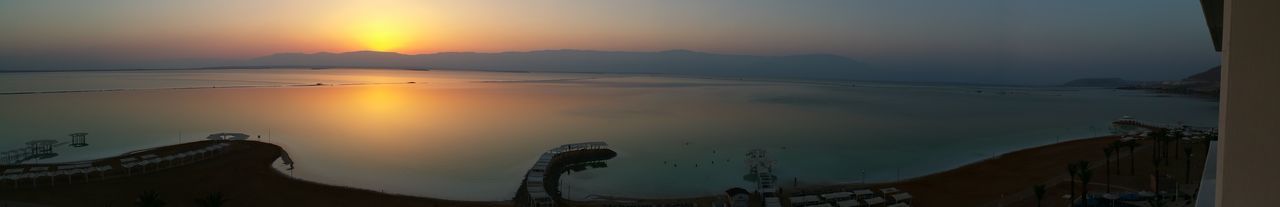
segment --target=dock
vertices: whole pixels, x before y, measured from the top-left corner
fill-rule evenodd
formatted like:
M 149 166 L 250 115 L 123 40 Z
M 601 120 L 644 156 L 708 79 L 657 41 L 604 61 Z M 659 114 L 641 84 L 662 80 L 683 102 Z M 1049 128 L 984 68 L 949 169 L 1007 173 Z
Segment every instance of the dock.
M 617 154 L 608 149 L 608 144 L 604 142 L 583 142 L 585 143 L 566 144 L 548 150 L 540 155 L 538 160 L 526 173 L 522 184 L 514 200 L 517 206 L 544 207 L 559 206 L 561 199 L 557 183 L 560 174 L 564 171 L 563 167 L 583 161 L 594 161 L 610 159 Z M 591 152 L 602 152 L 604 156 L 593 156 Z M 581 155 L 586 156 L 586 159 L 580 161 Z

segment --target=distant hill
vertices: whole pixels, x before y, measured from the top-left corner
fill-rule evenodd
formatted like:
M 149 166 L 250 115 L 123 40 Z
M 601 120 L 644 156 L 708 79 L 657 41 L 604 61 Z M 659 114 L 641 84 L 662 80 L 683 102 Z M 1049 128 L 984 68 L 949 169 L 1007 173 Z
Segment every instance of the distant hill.
M 1215 98 L 1219 97 L 1220 91 L 1221 66 L 1215 66 L 1206 71 L 1192 75 L 1181 80 L 1142 84 L 1139 85 L 1119 87 L 1122 89 L 1135 89 L 1152 90 L 1161 92 L 1172 93 L 1200 95 Z
M 1127 80 L 1119 78 L 1084 78 L 1082 79 L 1078 79 L 1067 82 L 1062 86 L 1075 87 L 1118 87 L 1132 85 L 1137 84 L 1137 82 Z
M 1216 83 L 1220 82 L 1221 76 L 1221 66 L 1215 66 L 1206 71 L 1193 75 L 1183 80 L 1194 81 L 1209 82 Z
M 730 76 L 783 77 L 843 79 L 865 78 L 872 73 L 866 64 L 842 56 L 823 54 L 776 56 L 736 55 L 707 53 L 684 50 L 674 50 L 655 52 L 626 52 L 575 50 L 543 50 L 541 51 L 488 53 L 459 52 L 411 55 L 387 52 L 362 51 L 341 53 L 281 53 L 252 59 L 238 66 L 268 67 L 273 66 L 343 67 L 372 67 L 422 69 L 467 69 L 513 71 L 554 72 L 637 73 L 651 73 Z

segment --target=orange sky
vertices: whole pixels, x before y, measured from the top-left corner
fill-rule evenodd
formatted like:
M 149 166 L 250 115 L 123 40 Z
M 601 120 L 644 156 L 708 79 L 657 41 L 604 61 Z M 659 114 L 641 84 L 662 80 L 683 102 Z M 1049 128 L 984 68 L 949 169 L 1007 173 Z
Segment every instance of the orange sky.
M 1177 68 L 1181 73 L 1197 71 L 1218 64 L 1197 1 L 1140 0 L 1136 1 L 1085 0 L 1073 1 L 982 1 L 922 0 L 900 1 L 859 0 L 772 1 L 768 0 L 588 0 L 533 0 L 511 1 L 475 0 L 259 0 L 181 1 L 163 0 L 72 1 L 0 0 L 0 62 L 27 61 L 12 67 L 27 68 L 79 60 L 80 65 L 161 60 L 212 59 L 238 60 L 283 52 L 344 52 L 362 50 L 391 51 L 410 54 L 445 52 L 493 52 L 568 49 L 619 51 L 657 51 L 679 49 L 728 54 L 783 55 L 826 53 L 897 68 L 916 68 L 954 75 L 977 71 L 997 72 L 1014 69 L 1050 76 L 1047 70 L 1093 70 L 1113 76 L 1136 76 L 1167 68 Z

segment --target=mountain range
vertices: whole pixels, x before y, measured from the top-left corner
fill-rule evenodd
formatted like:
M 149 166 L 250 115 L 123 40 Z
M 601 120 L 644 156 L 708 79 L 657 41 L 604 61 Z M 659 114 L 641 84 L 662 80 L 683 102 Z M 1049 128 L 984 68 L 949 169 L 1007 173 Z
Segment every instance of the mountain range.
M 731 76 L 810 78 L 845 79 L 859 79 L 873 75 L 873 71 L 865 64 L 846 57 L 826 54 L 817 54 L 778 56 L 736 55 L 707 53 L 684 50 L 673 50 L 654 52 L 627 52 L 576 50 L 539 50 L 541 51 L 487 53 L 455 52 L 411 55 L 389 52 L 361 51 L 340 53 L 280 53 L 252 59 L 231 67 L 307 67 L 320 68 L 341 67 L 423 69 L 464 69 L 506 71 L 551 72 L 632 73 L 644 73 Z
M 1216 98 L 1219 97 L 1221 84 L 1221 66 L 1215 66 L 1205 71 L 1191 75 L 1181 80 L 1157 81 L 1134 81 L 1117 78 L 1090 78 L 1078 79 L 1067 82 L 1062 86 L 1075 87 L 1103 87 L 1123 89 L 1146 90 L 1168 93 L 1190 94 Z

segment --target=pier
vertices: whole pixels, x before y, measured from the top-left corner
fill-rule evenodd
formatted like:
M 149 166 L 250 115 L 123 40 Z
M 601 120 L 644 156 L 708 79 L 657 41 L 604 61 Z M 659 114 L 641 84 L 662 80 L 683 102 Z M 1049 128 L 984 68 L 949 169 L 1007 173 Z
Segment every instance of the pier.
M 565 204 L 566 200 L 562 197 L 558 187 L 559 176 L 567 170 L 569 166 L 587 163 L 598 162 L 616 157 L 616 152 L 609 149 L 607 144 L 603 142 L 586 142 L 584 143 L 567 144 L 548 150 L 541 154 L 537 162 L 526 172 L 525 177 L 513 200 L 517 206 L 542 207 L 560 206 Z
M 103 159 L 64 163 L 0 165 L 3 172 L 0 176 L 0 189 L 26 189 L 85 183 L 96 181 L 129 177 L 192 164 L 211 158 L 223 152 L 232 145 L 230 141 L 203 141 L 140 151 Z M 54 140 L 39 140 L 30 142 L 32 146 L 24 149 L 28 152 L 34 153 L 47 151 L 56 145 Z

